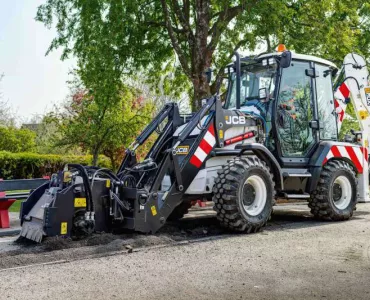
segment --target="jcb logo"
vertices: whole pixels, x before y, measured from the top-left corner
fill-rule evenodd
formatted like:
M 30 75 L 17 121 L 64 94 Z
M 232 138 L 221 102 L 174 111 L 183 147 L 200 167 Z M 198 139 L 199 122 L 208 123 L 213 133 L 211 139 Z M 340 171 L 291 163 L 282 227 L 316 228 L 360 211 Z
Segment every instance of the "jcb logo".
M 246 124 L 246 120 L 244 116 L 226 116 L 225 119 L 226 124 L 230 125 L 231 124 L 235 125 L 239 124 L 243 125 Z
M 189 146 L 187 145 L 185 146 L 178 146 L 176 149 L 176 154 L 181 155 L 187 155 L 189 152 Z

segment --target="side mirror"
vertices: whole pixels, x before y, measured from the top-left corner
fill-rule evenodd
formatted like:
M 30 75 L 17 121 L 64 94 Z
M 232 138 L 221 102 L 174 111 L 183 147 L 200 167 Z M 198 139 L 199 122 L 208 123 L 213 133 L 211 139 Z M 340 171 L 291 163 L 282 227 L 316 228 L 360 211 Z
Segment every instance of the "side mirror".
M 313 120 L 309 122 L 309 127 L 316 130 L 323 129 L 323 127 L 318 120 Z
M 280 63 L 281 68 L 288 68 L 291 64 L 292 59 L 292 55 L 291 51 L 284 51 L 281 56 Z
M 305 72 L 306 76 L 308 76 L 312 78 L 314 78 L 318 77 L 318 75 L 315 69 L 313 68 L 309 68 L 311 69 L 306 69 Z
M 268 93 L 267 88 L 260 88 L 259 91 L 259 100 L 262 102 L 267 102 L 268 100 Z

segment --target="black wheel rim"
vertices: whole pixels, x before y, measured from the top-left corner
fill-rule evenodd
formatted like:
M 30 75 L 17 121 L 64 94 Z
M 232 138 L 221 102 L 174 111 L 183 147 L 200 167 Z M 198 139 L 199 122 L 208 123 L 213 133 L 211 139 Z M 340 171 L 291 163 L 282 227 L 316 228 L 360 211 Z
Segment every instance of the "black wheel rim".
M 243 192 L 243 204 L 247 206 L 251 206 L 255 199 L 255 192 L 256 194 L 254 187 L 250 184 L 248 183 L 244 185 Z
M 342 196 L 342 190 L 341 186 L 337 183 L 334 183 L 333 186 L 333 200 L 336 202 L 340 200 Z

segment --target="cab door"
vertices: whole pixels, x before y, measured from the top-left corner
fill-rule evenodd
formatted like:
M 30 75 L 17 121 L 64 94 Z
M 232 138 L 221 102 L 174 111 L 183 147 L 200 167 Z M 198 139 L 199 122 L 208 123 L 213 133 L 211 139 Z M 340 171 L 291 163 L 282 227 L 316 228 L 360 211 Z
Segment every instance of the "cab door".
M 310 122 L 314 119 L 314 98 L 312 84 L 312 78 L 307 75 L 307 70 L 311 69 L 309 62 L 299 61 L 292 61 L 291 66 L 282 70 L 280 83 L 276 106 L 276 115 L 275 122 L 278 141 L 278 151 L 282 159 L 287 158 L 305 158 L 316 143 L 316 141 L 313 130 L 310 126 Z M 303 159 L 297 161 L 304 163 Z

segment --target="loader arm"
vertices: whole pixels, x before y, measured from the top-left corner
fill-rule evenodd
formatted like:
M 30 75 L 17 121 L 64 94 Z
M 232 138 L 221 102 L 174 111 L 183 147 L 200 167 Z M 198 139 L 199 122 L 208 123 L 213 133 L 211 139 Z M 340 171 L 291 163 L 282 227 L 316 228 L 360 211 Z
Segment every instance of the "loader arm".
M 167 119 L 167 123 L 162 131 L 148 154 L 147 153 L 146 159 L 155 157 L 161 149 L 164 143 L 171 137 L 173 133 L 179 125 L 183 124 L 183 120 L 180 116 L 178 107 L 176 103 L 167 103 L 161 110 L 157 115 L 145 128 L 135 140 L 135 141 L 125 152 L 125 156 L 118 170 L 118 174 L 122 173 L 127 167 L 131 167 L 136 164 L 135 150 L 141 145 L 158 129 L 159 125 Z
M 194 162 L 194 154 L 197 150 L 200 144 L 205 138 L 205 136 L 212 136 L 213 140 L 208 142 L 210 152 L 216 144 L 215 131 L 214 123 L 215 123 L 214 115 L 210 110 L 215 108 L 220 102 L 216 96 L 210 98 L 207 102 L 191 119 L 182 130 L 180 134 L 174 142 L 173 146 L 167 149 L 163 159 L 154 177 L 154 181 L 149 190 L 145 189 L 141 189 L 137 190 L 137 200 L 142 204 L 137 206 L 132 220 L 127 219 L 127 228 L 131 224 L 136 231 L 147 232 L 155 232 L 164 225 L 165 222 L 174 209 L 182 202 L 182 198 L 185 192 L 192 182 L 195 177 L 198 173 L 200 166 Z M 189 152 L 180 164 L 179 159 L 176 151 L 177 147 L 186 140 L 197 126 L 201 126 L 201 130 L 191 146 Z M 167 190 L 162 190 L 161 186 L 165 176 L 170 176 L 171 180 L 171 187 Z M 209 112 L 209 117 L 205 120 L 204 124 L 201 124 L 202 118 Z

